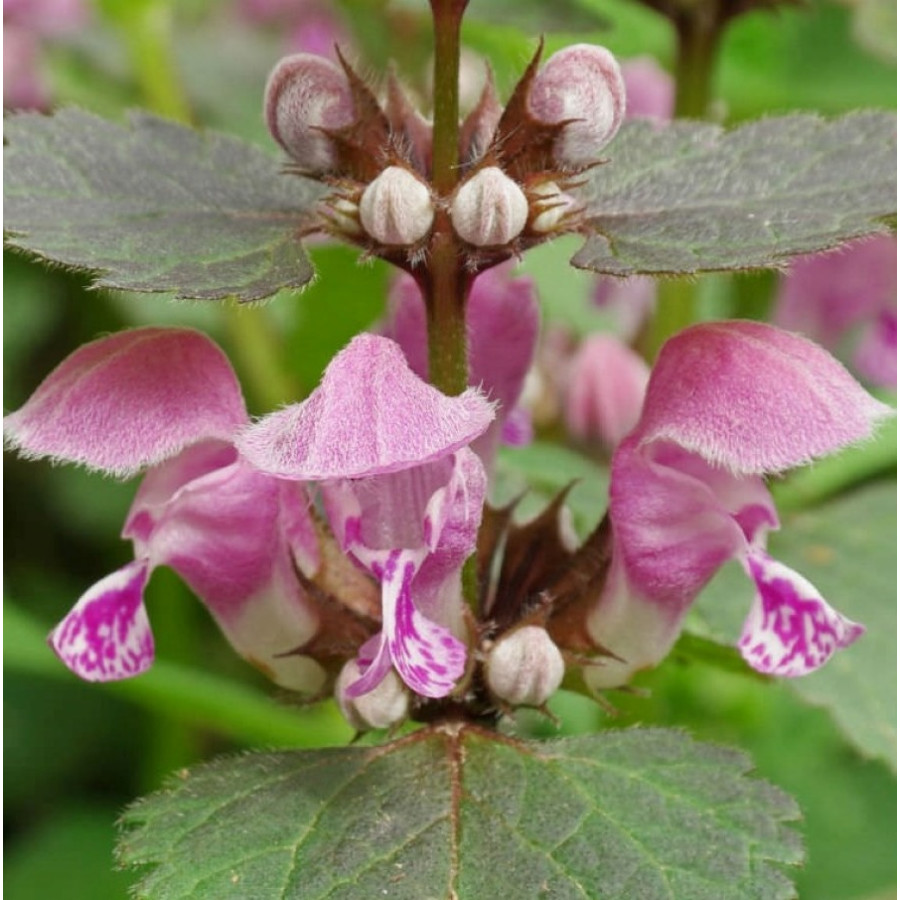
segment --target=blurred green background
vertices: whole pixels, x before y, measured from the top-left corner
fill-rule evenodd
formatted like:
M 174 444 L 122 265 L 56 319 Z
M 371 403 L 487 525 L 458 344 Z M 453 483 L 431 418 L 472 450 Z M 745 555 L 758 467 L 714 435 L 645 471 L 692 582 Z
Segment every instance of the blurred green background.
M 136 485 L 6 455 L 4 481 L 6 520 L 5 634 L 6 896 L 12 900 L 125 898 L 131 875 L 113 871 L 114 822 L 126 803 L 161 784 L 167 773 L 219 753 L 249 746 L 321 746 L 348 741 L 351 733 L 332 706 L 300 710 L 232 654 L 203 610 L 171 572 L 156 571 L 147 596 L 159 657 L 153 672 L 132 682 L 100 687 L 82 684 L 54 659 L 42 638 L 88 586 L 129 559 L 130 549 L 117 536 Z M 114 118 L 136 106 L 243 136 L 277 152 L 263 126 L 260 107 L 265 77 L 306 17 L 323 14 L 337 24 L 364 72 L 382 73 L 392 58 L 406 81 L 423 94 L 427 91 L 430 32 L 424 0 L 297 2 L 285 12 L 265 12 L 279 3 L 140 0 L 87 1 L 69 29 L 32 27 L 35 71 L 50 106 L 77 104 Z M 896 895 L 896 786 L 894 770 L 880 757 L 867 759 L 827 712 L 804 703 L 797 692 L 698 660 L 689 648 L 643 679 L 644 694 L 612 697 L 621 713 L 615 718 L 578 695 L 562 692 L 553 704 L 563 728 L 523 715 L 521 727 L 547 736 L 648 722 L 686 727 L 699 737 L 735 744 L 750 752 L 762 775 L 795 795 L 803 808 L 810 864 L 796 877 L 803 900 L 885 900 Z M 309 392 L 334 351 L 381 316 L 391 272 L 380 261 L 357 265 L 355 250 L 319 244 L 311 250 L 320 278 L 303 295 L 280 295 L 263 307 L 249 309 L 173 302 L 165 298 L 87 290 L 88 280 L 5 253 L 4 411 L 18 408 L 52 367 L 82 342 L 121 328 L 148 323 L 198 326 L 220 342 L 234 362 L 254 413 Z M 896 105 L 895 3 L 811 1 L 750 12 L 727 28 L 713 75 L 714 112 L 724 123 L 801 108 L 832 114 L 862 106 L 892 108 Z M 602 42 L 624 58 L 649 54 L 671 70 L 675 54 L 672 28 L 662 16 L 632 0 L 568 0 L 564 2 L 473 0 L 463 36 L 469 49 L 490 59 L 504 97 L 544 33 L 549 51 L 576 40 Z M 582 328 L 588 276 L 563 269 L 571 246 L 548 248 L 525 265 L 543 284 L 546 319 Z M 712 315 L 768 311 L 775 275 L 703 279 L 704 308 Z M 896 595 L 894 552 L 888 550 L 879 579 L 886 602 Z M 581 505 L 602 503 L 602 490 L 589 488 Z M 6 32 L 23 27 L 6 4 Z M 878 546 L 895 547 L 891 521 Z M 877 488 L 892 491 L 892 483 L 882 477 Z

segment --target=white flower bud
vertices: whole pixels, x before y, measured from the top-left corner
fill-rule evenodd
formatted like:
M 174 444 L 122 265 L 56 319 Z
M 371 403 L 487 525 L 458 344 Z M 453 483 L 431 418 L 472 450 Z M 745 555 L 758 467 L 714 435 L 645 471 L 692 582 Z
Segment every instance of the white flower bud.
M 359 210 L 357 205 L 350 200 L 342 197 L 326 205 L 327 215 L 333 227 L 344 234 L 353 237 L 359 236 L 362 232 L 359 220 Z
M 532 230 L 542 234 L 550 232 L 556 229 L 568 211 L 572 209 L 576 204 L 575 200 L 570 196 L 562 192 L 555 182 L 548 181 L 532 189 L 532 195 L 538 198 L 532 207 L 538 211 L 531 223 Z
M 481 169 L 458 188 L 450 209 L 450 216 L 454 229 L 462 239 L 476 246 L 491 246 L 507 244 L 518 236 L 525 227 L 529 213 L 528 202 L 522 189 L 498 167 L 491 166 Z
M 489 689 L 499 699 L 513 705 L 541 706 L 554 694 L 562 682 L 565 667 L 562 655 L 543 627 L 536 626 L 525 626 L 509 633 L 500 639 L 490 651 L 485 666 Z
M 618 63 L 609 51 L 602 47 L 588 44 L 578 44 L 566 48 L 554 54 L 540 70 L 529 90 L 528 105 L 530 111 L 540 122 L 553 123 L 571 120 L 564 128 L 554 147 L 554 155 L 559 165 L 577 168 L 597 161 L 599 152 L 617 132 L 625 113 L 625 86 Z
M 377 241 L 383 244 L 405 246 L 416 243 L 427 235 L 431 228 L 434 217 L 434 208 L 429 187 L 409 171 L 399 166 L 390 166 L 384 170 L 366 188 L 361 198 L 359 207 L 360 219 L 364 230 Z
M 323 57 L 311 54 L 297 54 L 282 59 L 269 76 L 265 91 L 264 108 L 266 121 L 271 134 L 302 167 L 311 172 L 326 172 L 335 165 L 334 149 L 330 138 L 319 129 L 324 127 L 334 129 L 348 125 L 354 120 L 355 108 L 349 83 L 345 73 L 336 65 Z
M 356 660 L 350 660 L 344 666 L 336 681 L 335 694 L 338 705 L 348 722 L 359 731 L 388 728 L 400 723 L 407 718 L 409 703 L 409 693 L 402 681 L 393 669 L 389 671 L 383 680 L 373 690 L 358 697 L 348 697 L 345 690 L 361 677 L 362 672 Z

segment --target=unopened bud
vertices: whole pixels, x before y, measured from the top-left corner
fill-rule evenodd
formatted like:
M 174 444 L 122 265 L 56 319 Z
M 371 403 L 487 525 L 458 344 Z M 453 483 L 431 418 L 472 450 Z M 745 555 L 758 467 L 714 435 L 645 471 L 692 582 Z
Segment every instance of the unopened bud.
M 625 112 L 625 88 L 619 65 L 608 50 L 597 45 L 579 44 L 565 48 L 553 55 L 539 72 L 531 86 L 528 98 L 529 111 L 539 120 L 549 124 L 570 120 L 557 140 L 554 150 L 556 161 L 563 167 L 580 167 L 597 161 L 599 152 L 617 132 Z
M 580 438 L 597 440 L 610 449 L 614 448 L 638 422 L 649 377 L 649 366 L 640 356 L 614 336 L 606 334 L 595 334 L 584 341 L 572 361 L 566 394 L 565 411 L 566 422 L 571 432 Z
M 390 670 L 381 682 L 371 691 L 356 697 L 347 696 L 346 689 L 360 678 L 362 673 L 356 660 L 350 660 L 344 666 L 336 681 L 335 694 L 338 705 L 348 722 L 359 731 L 388 728 L 398 724 L 407 718 L 409 703 L 409 692 L 395 671 Z
M 356 113 L 349 83 L 345 73 L 335 64 L 321 56 L 310 54 L 297 54 L 282 59 L 271 73 L 266 86 L 264 106 L 266 122 L 272 135 L 301 167 L 311 172 L 324 172 L 334 167 L 336 160 L 331 139 L 319 129 L 323 128 L 336 129 L 352 124 Z
M 359 204 L 360 220 L 365 231 L 381 244 L 405 246 L 416 243 L 427 235 L 431 228 L 434 217 L 434 208 L 429 188 L 411 172 L 399 166 L 390 166 L 382 171 L 365 189 Z
M 576 201 L 570 196 L 562 192 L 555 182 L 546 182 L 532 189 L 532 194 L 535 199 L 532 210 L 537 210 L 531 224 L 531 229 L 539 233 L 547 233 L 557 229 L 568 212 L 576 206 Z
M 450 216 L 454 229 L 462 239 L 476 246 L 491 246 L 507 244 L 518 236 L 525 227 L 529 213 L 528 202 L 521 188 L 498 167 L 492 166 L 481 169 L 458 188 L 450 209 Z
M 562 682 L 565 667 L 562 655 L 543 627 L 536 626 L 524 626 L 502 637 L 490 651 L 485 666 L 488 685 L 492 693 L 501 700 L 513 705 L 542 706 L 556 691 Z
M 333 228 L 345 235 L 353 237 L 360 235 L 362 231 L 359 219 L 359 210 L 357 205 L 348 199 L 342 197 L 335 200 L 327 205 L 327 216 Z
M 628 118 L 653 118 L 661 120 L 669 120 L 673 117 L 675 93 L 674 79 L 651 57 L 645 56 L 626 61 L 621 68 L 626 89 Z

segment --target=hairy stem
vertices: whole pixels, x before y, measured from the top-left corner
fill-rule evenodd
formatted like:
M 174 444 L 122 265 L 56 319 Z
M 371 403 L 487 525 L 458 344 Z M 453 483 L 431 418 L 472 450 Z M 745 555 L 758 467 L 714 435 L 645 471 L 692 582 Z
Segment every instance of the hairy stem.
M 469 0 L 431 0 L 435 35 L 434 89 L 433 107 L 434 115 L 432 180 L 437 193 L 445 195 L 454 188 L 458 178 L 459 152 L 459 68 L 461 20 Z
M 430 264 L 430 278 L 425 290 L 426 304 L 428 312 L 429 379 L 436 387 L 448 395 L 457 395 L 465 390 L 468 382 L 467 341 L 465 318 L 466 279 L 462 270 L 456 241 L 446 215 L 438 215 L 432 242 Z
M 465 306 L 468 282 L 464 272 L 463 261 L 449 218 L 445 211 L 439 210 L 436 216 L 426 275 L 420 278 L 427 304 L 430 372 L 430 381 L 449 396 L 461 393 L 467 386 L 467 364 Z M 432 181 L 434 191 L 445 198 L 453 191 L 458 179 L 459 153 L 459 65 L 461 20 L 468 0 L 431 0 L 435 34 L 434 115 Z

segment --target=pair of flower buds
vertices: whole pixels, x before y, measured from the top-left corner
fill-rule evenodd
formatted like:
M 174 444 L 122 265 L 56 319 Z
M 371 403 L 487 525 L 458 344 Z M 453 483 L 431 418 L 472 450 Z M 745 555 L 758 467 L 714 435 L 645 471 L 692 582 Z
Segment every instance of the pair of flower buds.
M 462 124 L 460 142 L 461 180 L 448 197 L 438 196 L 429 178 L 432 134 L 429 124 L 414 110 L 393 80 L 384 110 L 342 59 L 343 68 L 319 56 L 301 54 L 284 58 L 270 75 L 265 94 L 265 114 L 269 129 L 302 173 L 328 181 L 338 190 L 327 217 L 338 234 L 396 248 L 420 246 L 432 231 L 438 210 L 446 210 L 457 238 L 475 248 L 507 246 L 523 236 L 537 239 L 566 228 L 578 206 L 563 190 L 566 180 L 596 164 L 600 151 L 617 132 L 625 113 L 625 87 L 617 61 L 604 47 L 577 44 L 554 54 L 538 72 L 533 62 L 505 110 L 499 105 L 489 77 L 480 101 Z

